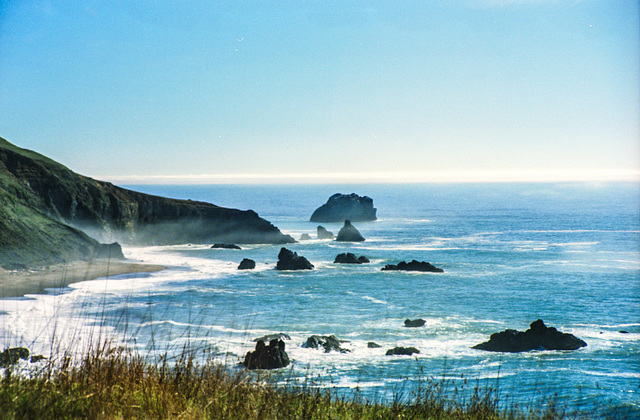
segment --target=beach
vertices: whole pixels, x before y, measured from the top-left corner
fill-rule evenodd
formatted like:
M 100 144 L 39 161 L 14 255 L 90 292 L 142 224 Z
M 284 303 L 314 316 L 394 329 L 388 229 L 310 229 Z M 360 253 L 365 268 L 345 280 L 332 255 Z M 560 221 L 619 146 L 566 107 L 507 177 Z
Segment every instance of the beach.
M 167 268 L 161 265 L 99 259 L 87 260 L 49 266 L 39 269 L 30 270 L 8 271 L 0 268 L 0 298 L 20 297 L 31 294 L 43 294 L 48 289 L 60 289 L 77 282 L 125 274 L 152 272 L 160 271 Z

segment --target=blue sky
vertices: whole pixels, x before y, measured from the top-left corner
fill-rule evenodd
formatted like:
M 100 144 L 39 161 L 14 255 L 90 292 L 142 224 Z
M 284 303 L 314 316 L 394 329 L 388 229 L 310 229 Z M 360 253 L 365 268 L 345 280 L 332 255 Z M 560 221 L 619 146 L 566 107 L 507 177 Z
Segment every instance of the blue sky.
M 0 3 L 0 136 L 16 144 L 50 156 L 78 172 L 119 183 L 307 182 L 409 181 L 640 178 L 640 16 L 638 1 L 561 0 L 341 1 L 268 2 L 264 1 L 215 2 L 192 0 L 175 1 L 10 1 Z

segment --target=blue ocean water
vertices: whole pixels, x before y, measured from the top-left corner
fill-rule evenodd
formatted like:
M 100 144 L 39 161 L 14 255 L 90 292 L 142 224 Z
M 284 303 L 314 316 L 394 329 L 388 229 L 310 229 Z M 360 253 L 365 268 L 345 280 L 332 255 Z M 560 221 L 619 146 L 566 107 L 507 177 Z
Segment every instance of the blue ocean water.
M 409 397 L 430 379 L 441 380 L 466 399 L 476 385 L 495 389 L 503 407 L 539 408 L 552 402 L 570 412 L 586 412 L 600 416 L 640 417 L 640 187 L 637 183 L 527 183 L 519 184 L 427 184 L 223 186 L 127 186 L 135 190 L 171 197 L 206 201 L 231 208 L 252 209 L 296 239 L 306 232 L 314 239 L 286 246 L 309 259 L 316 267 L 310 272 L 280 272 L 274 269 L 280 245 L 243 245 L 241 250 L 210 249 L 208 245 L 187 244 L 167 247 L 125 248 L 127 257 L 169 265 L 171 269 L 142 277 L 128 277 L 75 284 L 64 296 L 46 296 L 20 302 L 21 310 L 4 307 L 13 329 L 4 335 L 15 342 L 46 343 L 48 334 L 33 327 L 33 319 L 55 315 L 57 332 L 68 331 L 70 341 L 95 333 L 95 326 L 148 356 L 181 351 L 184 345 L 212 353 L 233 367 L 255 344 L 252 339 L 267 334 L 284 332 L 292 336 L 285 344 L 293 365 L 272 374 L 274 379 L 301 380 L 347 394 L 357 388 L 364 396 L 380 400 Z M 315 239 L 318 223 L 308 222 L 311 213 L 337 191 L 372 196 L 380 220 L 354 224 L 367 240 L 362 243 L 343 243 Z M 536 319 L 585 340 L 589 346 L 576 351 L 538 351 L 515 354 L 484 352 L 470 348 L 507 328 L 524 330 Z M 350 353 L 325 353 L 300 346 L 310 334 L 338 336 Z M 413 260 L 426 261 L 444 269 L 444 274 L 382 272 L 384 264 Z M 345 251 L 366 256 L 372 263 L 355 266 L 332 264 L 336 255 Z M 420 355 L 387 357 L 386 350 L 396 346 L 418 347 Z M 256 271 L 237 271 L 237 265 L 245 257 L 257 261 Z M 406 318 L 427 320 L 423 328 L 403 328 Z M 340 224 L 322 223 L 336 234 Z M 367 348 L 371 340 L 382 348 Z

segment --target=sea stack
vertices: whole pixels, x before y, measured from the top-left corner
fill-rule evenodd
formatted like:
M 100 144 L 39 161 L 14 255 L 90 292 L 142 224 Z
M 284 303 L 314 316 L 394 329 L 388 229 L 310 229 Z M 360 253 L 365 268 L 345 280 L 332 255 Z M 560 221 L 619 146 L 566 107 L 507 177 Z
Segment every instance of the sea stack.
M 342 222 L 347 219 L 357 222 L 377 220 L 376 213 L 377 209 L 373 207 L 373 199 L 366 196 L 360 196 L 354 193 L 350 194 L 345 194 L 337 193 L 330 197 L 326 203 L 315 210 L 310 219 L 311 222 Z
M 344 220 L 344 226 L 340 230 L 336 239 L 336 241 L 349 242 L 361 242 L 365 241 L 365 239 L 356 228 L 352 225 L 350 220 Z

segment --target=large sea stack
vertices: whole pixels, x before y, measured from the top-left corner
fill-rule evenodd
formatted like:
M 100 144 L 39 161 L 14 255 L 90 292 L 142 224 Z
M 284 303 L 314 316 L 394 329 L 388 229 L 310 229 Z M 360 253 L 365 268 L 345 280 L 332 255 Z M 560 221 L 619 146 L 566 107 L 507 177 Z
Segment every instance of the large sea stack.
M 77 174 L 66 167 L 38 153 L 20 148 L 0 137 L 0 268 L 26 268 L 95 257 L 95 253 L 105 249 L 98 241 L 146 245 L 225 242 L 230 243 L 264 243 L 283 244 L 295 242 L 290 236 L 282 234 L 279 229 L 250 210 L 244 211 L 220 207 L 209 203 L 165 198 L 124 189 L 107 182 L 99 181 Z
M 373 199 L 366 196 L 359 196 L 355 193 L 349 194 L 345 194 L 337 193 L 330 197 L 326 203 L 314 211 L 310 219 L 311 222 L 337 222 L 341 223 L 347 219 L 357 222 L 368 221 L 373 221 L 377 219 L 376 214 L 377 209 L 373 207 Z

